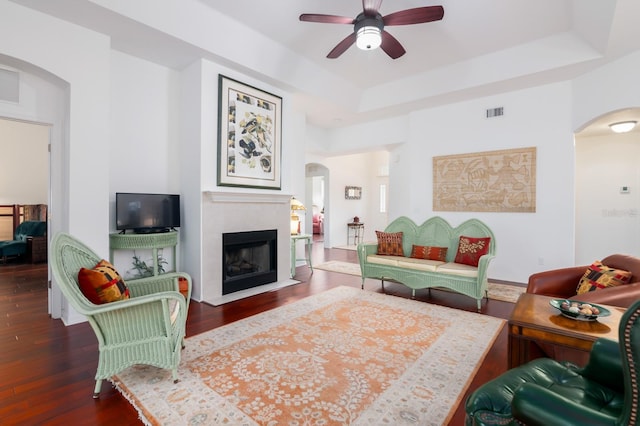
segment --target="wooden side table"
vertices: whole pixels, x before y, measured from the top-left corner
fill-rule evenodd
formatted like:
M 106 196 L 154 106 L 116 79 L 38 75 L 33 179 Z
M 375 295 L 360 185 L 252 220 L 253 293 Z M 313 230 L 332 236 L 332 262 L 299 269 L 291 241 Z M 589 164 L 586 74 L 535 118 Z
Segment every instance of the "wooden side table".
M 352 222 L 347 224 L 347 246 L 351 238 L 353 238 L 353 245 L 357 245 L 362 242 L 362 240 L 364 233 L 364 223 L 360 222 Z
M 579 321 L 562 316 L 558 310 L 550 306 L 549 301 L 554 298 L 524 292 L 519 298 L 508 322 L 508 368 L 512 368 L 539 357 L 547 357 L 562 361 L 570 361 L 577 365 L 582 366 L 586 364 L 592 346 L 595 340 L 602 337 L 618 341 L 618 328 L 621 317 L 626 309 L 612 306 L 602 305 L 611 312 L 611 316 L 599 318 L 595 321 Z
M 311 262 L 312 246 L 312 236 L 308 234 L 299 234 L 297 235 L 291 235 L 290 245 L 291 249 L 291 272 L 290 276 L 293 278 L 295 276 L 296 262 L 299 260 L 303 260 L 309 267 L 313 274 L 312 260 Z M 299 241 L 305 241 L 305 258 L 296 258 L 296 243 Z
M 36 236 L 27 236 L 27 262 L 32 263 L 41 263 L 47 261 L 47 246 L 48 242 L 46 236 L 34 237 Z

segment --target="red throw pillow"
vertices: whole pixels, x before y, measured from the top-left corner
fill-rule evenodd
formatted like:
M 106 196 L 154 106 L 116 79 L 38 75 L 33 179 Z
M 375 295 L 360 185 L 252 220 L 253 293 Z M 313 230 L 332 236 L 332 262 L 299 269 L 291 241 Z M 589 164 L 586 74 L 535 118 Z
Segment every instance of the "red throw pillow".
M 382 255 L 389 255 L 404 256 L 404 253 L 402 245 L 403 236 L 403 232 L 391 233 L 384 232 L 380 231 L 375 231 L 376 233 L 378 243 L 377 248 L 377 254 Z
M 121 277 L 112 264 L 105 260 L 101 260 L 93 269 L 81 268 L 78 274 L 79 287 L 82 293 L 94 304 L 102 304 L 116 301 L 129 299 L 130 295 L 129 290 Z
M 632 274 L 631 272 L 625 270 L 615 269 L 602 264 L 602 262 L 598 260 L 593 263 L 587 270 L 579 282 L 576 291 L 577 295 L 606 288 L 622 285 L 630 282 Z
M 442 261 L 446 261 L 446 256 L 448 249 L 447 247 L 437 247 L 427 246 L 413 245 L 412 247 L 411 258 L 425 259 L 430 260 Z
M 456 263 L 465 264 L 477 267 L 479 262 L 480 257 L 488 253 L 491 239 L 490 237 L 485 237 L 477 238 L 464 236 L 460 236 L 458 248 L 454 262 Z

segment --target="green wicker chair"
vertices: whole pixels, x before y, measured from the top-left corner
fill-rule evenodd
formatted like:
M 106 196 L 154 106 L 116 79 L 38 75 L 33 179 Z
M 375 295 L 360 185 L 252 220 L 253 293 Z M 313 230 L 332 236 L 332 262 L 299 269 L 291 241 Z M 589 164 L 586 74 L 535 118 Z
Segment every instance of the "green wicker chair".
M 130 292 L 131 299 L 98 305 L 91 303 L 81 292 L 78 283 L 78 273 L 81 267 L 92 268 L 102 259 L 90 249 L 73 237 L 64 233 L 59 233 L 52 239 L 51 265 L 54 278 L 71 305 L 77 311 L 86 316 L 97 337 L 99 346 L 99 357 L 93 398 L 99 398 L 102 381 L 133 365 L 142 364 L 172 370 L 174 382 L 178 380 L 177 371 L 184 342 L 186 321 L 188 306 L 183 295 L 179 293 L 179 277 L 186 278 L 188 285 L 188 302 L 191 294 L 191 277 L 185 273 L 169 273 L 151 277 L 131 280 L 126 282 Z

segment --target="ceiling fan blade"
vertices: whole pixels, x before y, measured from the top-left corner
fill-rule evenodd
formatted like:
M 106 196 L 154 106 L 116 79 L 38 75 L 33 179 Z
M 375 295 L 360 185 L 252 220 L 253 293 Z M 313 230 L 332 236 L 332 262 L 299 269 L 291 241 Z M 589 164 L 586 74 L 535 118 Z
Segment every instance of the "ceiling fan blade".
M 362 0 L 364 14 L 367 16 L 375 16 L 379 11 L 382 1 L 383 0 Z
M 299 18 L 300 21 L 320 23 L 348 24 L 354 24 L 354 19 L 347 17 L 333 15 L 315 14 L 301 14 Z
M 393 59 L 397 59 L 406 53 L 405 49 L 403 47 L 396 38 L 386 31 L 382 29 L 382 38 L 381 49 L 386 53 Z
M 327 55 L 327 58 L 333 59 L 337 58 L 347 50 L 351 45 L 355 43 L 356 39 L 356 35 L 353 31 L 352 33 L 335 46 L 333 50 Z
M 430 6 L 426 7 L 422 7 L 404 10 L 392 13 L 383 17 L 384 26 L 393 25 L 405 25 L 423 23 L 441 20 L 444 15 L 444 10 L 442 6 Z

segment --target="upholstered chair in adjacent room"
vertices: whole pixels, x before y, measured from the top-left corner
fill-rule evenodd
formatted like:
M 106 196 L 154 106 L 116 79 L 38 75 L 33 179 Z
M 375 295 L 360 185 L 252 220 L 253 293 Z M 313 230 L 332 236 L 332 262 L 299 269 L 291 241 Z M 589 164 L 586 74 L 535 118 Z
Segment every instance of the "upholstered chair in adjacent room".
M 99 396 L 102 381 L 133 365 L 142 364 L 171 370 L 174 381 L 178 379 L 178 369 L 185 333 L 188 304 L 191 292 L 191 277 L 185 273 L 169 273 L 145 278 L 123 281 L 113 266 L 75 238 L 65 233 L 59 233 L 52 239 L 51 264 L 54 278 L 71 306 L 78 312 L 86 316 L 97 337 L 99 353 L 94 398 Z M 186 280 L 188 284 L 186 298 L 179 291 L 179 280 Z

